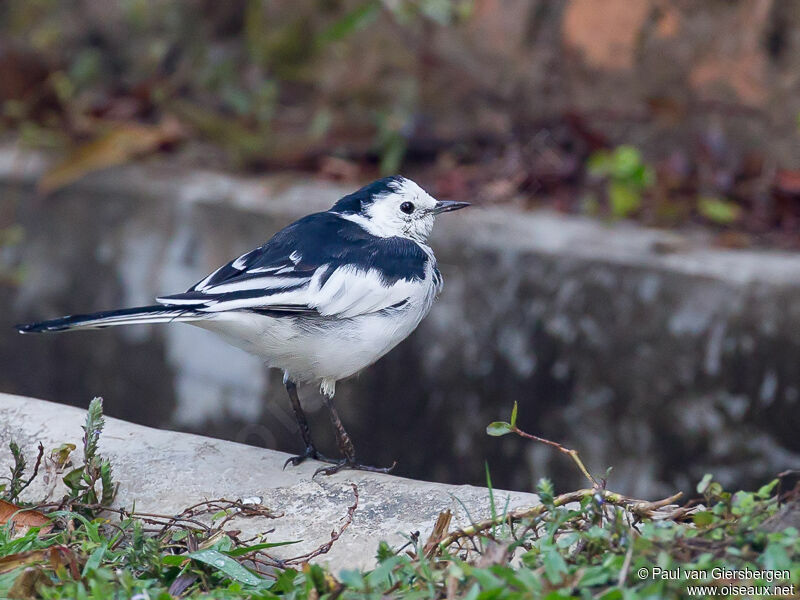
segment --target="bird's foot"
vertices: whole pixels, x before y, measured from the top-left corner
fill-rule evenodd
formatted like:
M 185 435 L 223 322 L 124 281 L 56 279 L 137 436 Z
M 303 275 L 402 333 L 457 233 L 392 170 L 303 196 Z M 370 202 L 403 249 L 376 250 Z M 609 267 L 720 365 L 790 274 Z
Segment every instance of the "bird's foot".
M 314 446 L 308 446 L 303 454 L 290 457 L 285 462 L 283 467 L 284 471 L 289 464 L 293 466 L 298 466 L 306 460 L 311 459 L 336 465 L 341 461 L 326 457 L 318 452 Z
M 338 461 L 330 461 L 334 463 L 329 467 L 321 467 L 316 470 L 312 478 L 320 474 L 328 476 L 332 475 L 342 470 L 356 470 L 380 473 L 390 473 L 395 467 L 398 461 L 394 461 L 390 467 L 377 467 L 360 464 L 350 459 L 343 459 Z

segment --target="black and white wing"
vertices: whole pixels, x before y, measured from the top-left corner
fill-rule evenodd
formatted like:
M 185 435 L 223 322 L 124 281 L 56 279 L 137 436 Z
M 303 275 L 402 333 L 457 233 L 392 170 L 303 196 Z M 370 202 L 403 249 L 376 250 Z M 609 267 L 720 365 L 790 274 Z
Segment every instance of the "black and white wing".
M 185 293 L 158 298 L 158 302 L 171 306 L 179 306 L 209 313 L 234 310 L 250 310 L 276 315 L 313 314 L 346 318 L 399 306 L 424 293 L 426 273 L 436 271 L 428 264 L 432 259 L 419 245 L 408 239 L 394 237 L 382 238 L 371 235 L 355 223 L 331 213 L 318 213 L 301 219 L 278 233 L 265 244 L 225 265 L 198 283 Z

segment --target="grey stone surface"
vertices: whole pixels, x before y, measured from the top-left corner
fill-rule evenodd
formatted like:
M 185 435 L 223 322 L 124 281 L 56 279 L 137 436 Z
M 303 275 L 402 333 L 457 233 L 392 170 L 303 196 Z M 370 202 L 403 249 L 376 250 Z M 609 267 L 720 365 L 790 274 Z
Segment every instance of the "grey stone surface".
M 755 486 L 782 470 L 800 465 L 800 259 L 790 252 L 714 249 L 701 234 L 673 233 L 547 213 L 478 207 L 439 219 L 432 240 L 445 280 L 445 292 L 413 336 L 359 376 L 336 387 L 340 410 L 362 456 L 384 464 L 399 459 L 398 474 L 447 482 L 482 484 L 487 459 L 497 486 L 527 490 L 542 476 L 552 477 L 560 488 L 580 485 L 580 476 L 563 456 L 515 438 L 489 438 L 483 433 L 487 422 L 506 417 L 516 399 L 523 428 L 576 447 L 595 473 L 613 465 L 612 487 L 632 495 L 652 497 L 692 488 L 705 472 L 713 472 L 727 485 Z M 32 185 L 46 162 L 34 156 L 0 153 L 0 207 L 25 229 L 25 241 L 0 253 L 0 268 L 25 268 L 20 284 L 0 287 L 0 390 L 85 405 L 94 394 L 106 397 L 109 414 L 152 426 L 179 428 L 278 449 L 298 450 L 298 438 L 279 375 L 265 373 L 258 362 L 205 332 L 186 326 L 122 328 L 55 336 L 15 336 L 12 322 L 149 302 L 156 295 L 186 288 L 222 263 L 255 246 L 297 216 L 328 206 L 350 187 L 288 176 L 240 178 L 211 172 L 182 170 L 167 162 L 130 166 L 96 174 L 47 198 L 36 197 Z M 300 391 L 322 447 L 334 448 L 329 422 L 313 388 Z
M 298 467 L 281 470 L 287 454 L 195 435 L 151 429 L 108 417 L 100 443 L 100 453 L 111 460 L 115 479 L 121 483 L 115 504 L 143 512 L 172 515 L 200 501 L 224 498 L 231 500 L 260 497 L 262 505 L 283 516 L 274 519 L 242 518 L 232 521 L 227 529 L 242 529 L 242 539 L 274 528 L 265 541 L 303 540 L 298 544 L 274 549 L 275 556 L 287 558 L 308 552 L 330 540 L 331 531 L 340 528 L 354 499 L 351 483 L 356 484 L 360 500 L 351 525 L 333 545 L 331 550 L 317 559 L 337 570 L 344 568 L 371 568 L 379 541 L 384 540 L 399 547 L 412 532 L 419 532 L 425 541 L 440 511 L 450 508 L 454 515 L 453 527 L 469 525 L 464 506 L 475 520 L 489 516 L 489 490 L 465 485 L 457 486 L 416 481 L 388 475 L 347 471 L 328 477 L 311 477 L 319 463 L 308 462 Z M 80 446 L 85 411 L 36 399 L 0 394 L 0 471 L 6 472 L 12 461 L 6 446 L 11 439 L 17 440 L 32 464 L 40 441 L 48 451 L 67 441 Z M 496 501 L 500 506 L 521 507 L 536 504 L 536 495 L 495 490 Z M 46 488 L 40 476 L 26 493 L 26 500 L 40 501 Z M 62 489 L 57 489 L 52 499 L 57 500 Z

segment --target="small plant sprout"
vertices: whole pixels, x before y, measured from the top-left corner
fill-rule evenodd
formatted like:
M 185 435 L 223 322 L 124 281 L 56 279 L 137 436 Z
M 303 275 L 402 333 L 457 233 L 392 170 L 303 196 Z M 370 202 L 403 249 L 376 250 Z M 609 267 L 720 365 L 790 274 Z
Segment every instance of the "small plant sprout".
M 512 409 L 510 422 L 496 421 L 489 424 L 486 429 L 487 434 L 491 436 L 498 437 L 512 433 L 531 440 L 548 445 L 569 456 L 573 461 L 582 473 L 591 483 L 594 487 L 601 487 L 601 485 L 589 472 L 580 458 L 578 452 L 572 449 L 568 449 L 559 443 L 527 433 L 519 429 L 516 425 L 518 413 L 518 405 L 516 401 Z

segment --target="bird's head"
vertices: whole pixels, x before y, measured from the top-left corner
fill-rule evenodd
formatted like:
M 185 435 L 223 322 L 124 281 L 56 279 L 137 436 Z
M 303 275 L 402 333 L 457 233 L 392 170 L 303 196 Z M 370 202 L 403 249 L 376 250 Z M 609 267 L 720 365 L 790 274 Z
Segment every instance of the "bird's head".
M 401 176 L 393 176 L 377 180 L 353 193 L 342 198 L 333 206 L 331 210 L 357 223 L 374 235 L 385 237 L 400 236 L 424 242 L 432 230 L 436 215 L 469 206 L 467 202 L 437 201 L 414 182 Z

